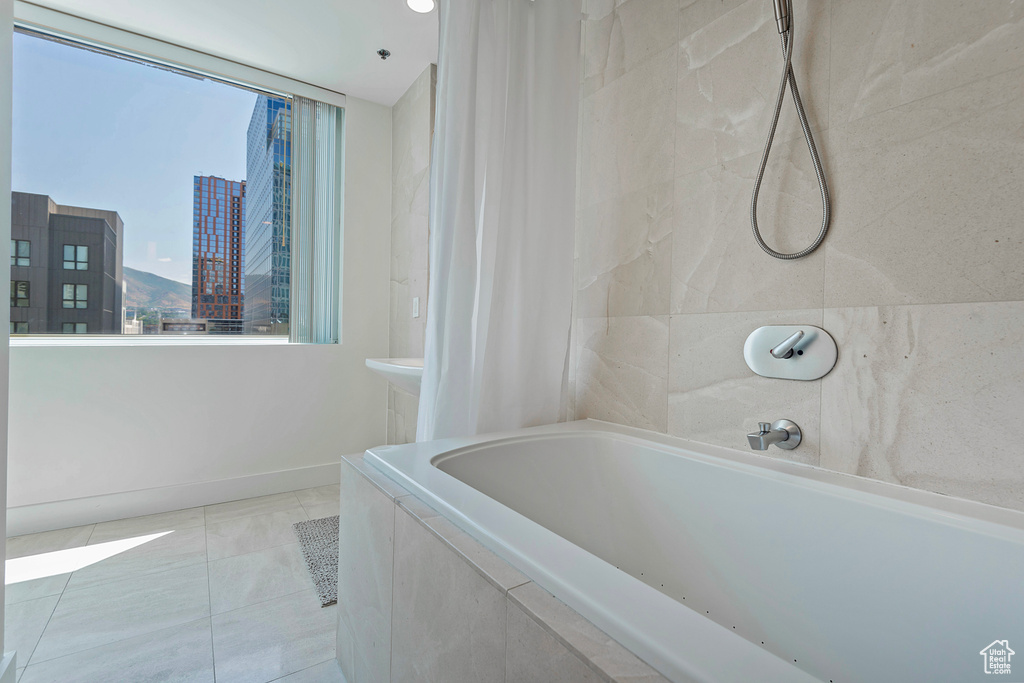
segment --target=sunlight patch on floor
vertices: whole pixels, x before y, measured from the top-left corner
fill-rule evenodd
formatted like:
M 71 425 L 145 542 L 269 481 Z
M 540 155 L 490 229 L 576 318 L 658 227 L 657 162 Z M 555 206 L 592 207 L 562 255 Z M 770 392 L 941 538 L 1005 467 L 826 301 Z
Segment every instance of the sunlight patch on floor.
M 6 560 L 5 585 L 74 572 L 172 533 L 172 530 L 158 533 L 89 545 L 81 547 L 44 553 Z

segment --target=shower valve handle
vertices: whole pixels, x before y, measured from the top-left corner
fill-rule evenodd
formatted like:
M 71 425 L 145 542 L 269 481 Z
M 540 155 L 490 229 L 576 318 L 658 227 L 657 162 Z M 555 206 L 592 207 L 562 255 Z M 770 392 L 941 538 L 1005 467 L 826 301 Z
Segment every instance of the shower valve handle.
M 793 350 L 796 345 L 804 336 L 804 332 L 801 330 L 795 333 L 770 351 L 771 355 L 778 359 L 783 359 L 790 358 L 793 354 Z

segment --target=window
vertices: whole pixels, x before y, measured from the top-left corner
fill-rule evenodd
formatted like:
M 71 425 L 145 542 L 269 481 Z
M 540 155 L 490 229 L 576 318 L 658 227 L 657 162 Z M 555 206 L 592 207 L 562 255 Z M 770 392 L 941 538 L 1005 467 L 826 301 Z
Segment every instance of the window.
M 63 284 L 63 308 L 70 308 L 83 309 L 87 308 L 88 294 L 88 285 L 84 284 Z
M 10 321 L 10 334 L 28 334 L 28 322 L 24 322 Z
M 30 283 L 27 281 L 19 281 L 11 280 L 11 307 L 16 307 L 21 308 L 30 306 Z
M 30 266 L 30 260 L 31 242 L 27 240 L 21 240 L 11 239 L 11 266 L 17 266 L 21 267 Z
M 66 270 L 88 270 L 88 246 L 65 244 L 63 247 L 63 268 Z
M 62 323 L 62 332 L 65 334 L 88 334 L 88 327 L 87 323 Z
M 314 101 L 248 86 L 166 62 L 154 63 L 132 55 L 20 25 L 15 30 L 13 201 L 35 204 L 18 215 L 37 217 L 37 225 L 27 226 L 51 237 L 45 258 L 37 250 L 35 267 L 62 270 L 63 287 L 48 287 L 45 301 L 33 302 L 43 310 L 32 331 L 58 330 L 57 321 L 46 320 L 48 310 L 86 308 L 88 287 L 94 289 L 90 325 L 92 334 L 121 334 L 123 307 L 129 320 L 142 319 L 146 335 L 161 332 L 160 320 L 212 320 L 214 333 L 288 335 L 291 330 L 293 281 L 291 252 L 293 200 L 299 189 L 292 172 L 294 129 L 303 124 L 317 142 L 316 167 L 329 168 L 336 187 L 343 165 L 335 160 L 342 109 L 323 103 L 315 115 L 297 113 L 298 103 Z M 12 266 L 28 265 L 29 253 L 12 242 Z M 342 204 L 308 184 L 309 192 L 332 210 Z M 54 93 L 73 93 L 74 107 L 54 107 Z M 337 281 L 333 274 L 321 278 L 332 293 Z M 296 83 L 299 94 L 310 92 Z

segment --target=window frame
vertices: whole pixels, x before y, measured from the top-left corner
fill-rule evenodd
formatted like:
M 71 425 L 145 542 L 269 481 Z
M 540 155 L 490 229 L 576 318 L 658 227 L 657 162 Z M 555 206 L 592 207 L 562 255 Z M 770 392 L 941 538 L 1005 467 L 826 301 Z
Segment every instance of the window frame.
M 62 250 L 63 264 L 63 270 L 80 271 L 88 271 L 89 267 L 89 246 L 85 245 L 71 244 L 65 243 Z M 68 248 L 72 249 L 71 259 L 68 258 Z
M 89 286 L 85 283 L 62 283 L 62 309 L 69 310 L 67 309 L 82 310 L 88 308 L 88 296 Z M 71 289 L 71 298 L 68 297 L 69 286 Z
M 31 267 L 31 240 L 24 240 L 18 239 L 11 237 L 11 267 Z M 19 254 L 22 244 L 27 245 L 27 253 L 24 257 Z M 23 258 L 26 263 L 19 263 Z
M 31 306 L 31 282 L 27 280 L 17 280 L 11 279 L 10 286 L 11 308 L 27 308 Z M 24 285 L 25 297 L 19 296 L 21 288 L 17 285 Z M 19 303 L 24 300 L 24 303 Z
M 310 98 L 339 108 L 343 120 L 347 106 L 346 96 L 342 93 L 178 45 L 92 21 L 85 18 L 16 0 L 15 5 L 14 30 L 41 38 L 64 42 L 85 49 L 107 53 L 112 57 L 143 62 L 190 76 L 195 76 L 279 98 L 294 100 L 295 95 Z M 290 341 L 288 335 L 272 335 L 178 336 L 163 340 L 161 335 L 151 335 L 154 339 L 132 335 L 130 340 L 123 339 L 124 334 L 90 335 L 89 345 L 290 345 L 301 346 L 305 344 Z M 35 334 L 30 338 L 20 339 L 18 345 L 48 345 L 47 338 L 57 345 L 63 345 L 60 335 Z M 344 167 L 343 143 L 336 148 L 339 166 Z M 337 271 L 339 276 L 343 267 L 341 252 L 337 250 Z M 343 233 L 343 220 L 338 226 L 340 240 Z M 344 176 L 339 172 L 339 182 Z M 229 210 L 237 209 L 233 204 Z

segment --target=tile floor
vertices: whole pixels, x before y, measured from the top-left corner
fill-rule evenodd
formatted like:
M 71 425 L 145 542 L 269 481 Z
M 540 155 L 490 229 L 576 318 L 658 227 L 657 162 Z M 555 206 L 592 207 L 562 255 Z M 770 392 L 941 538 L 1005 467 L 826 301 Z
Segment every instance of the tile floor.
M 343 681 L 335 662 L 336 606 L 321 608 L 291 525 L 295 522 L 338 514 L 339 486 L 333 485 L 209 506 L 16 537 L 7 539 L 7 560 L 61 551 L 47 557 L 78 559 L 86 552 L 110 556 L 69 572 L 15 583 L 6 586 L 6 649 L 17 649 L 19 683 L 126 682 L 326 683 Z

